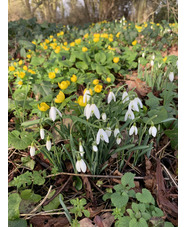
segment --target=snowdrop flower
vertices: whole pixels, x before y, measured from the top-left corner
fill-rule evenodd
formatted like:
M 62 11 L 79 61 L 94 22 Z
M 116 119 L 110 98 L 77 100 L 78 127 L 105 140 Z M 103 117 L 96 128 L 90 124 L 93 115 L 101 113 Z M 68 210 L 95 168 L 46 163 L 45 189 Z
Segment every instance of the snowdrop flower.
M 91 105 L 89 104 L 87 104 L 84 109 L 84 116 L 87 116 L 87 112 L 88 112 Z
M 158 62 L 158 68 L 160 68 L 162 64 L 159 64 Z
M 170 72 L 169 76 L 169 80 L 172 82 L 174 79 L 174 73 L 172 72 Z
M 107 127 L 105 131 L 108 137 L 110 137 L 112 132 L 111 128 L 109 127 Z
M 152 59 L 151 61 L 151 66 L 155 65 L 154 64 L 154 61 Z
M 97 146 L 100 142 L 100 138 L 102 141 L 106 141 L 104 142 L 109 143 L 109 139 L 106 133 L 103 129 L 99 129 L 96 137 L 96 140 Z
M 117 136 L 120 132 L 118 127 L 116 127 L 114 131 L 114 136 L 116 139 Z
M 130 110 L 136 111 L 139 112 L 138 104 L 136 100 L 135 99 L 131 101 L 130 102 L 128 108 Z
M 46 145 L 47 150 L 50 151 L 51 149 L 51 142 L 48 136 L 47 140 Z
M 121 136 L 119 136 L 121 135 L 117 136 L 116 141 L 117 144 L 119 145 L 121 142 Z
M 106 114 L 107 113 L 102 113 L 102 118 L 105 123 L 107 118 Z
M 84 94 L 83 97 L 83 103 L 85 103 L 89 101 L 91 96 L 90 91 L 87 89 Z
M 94 144 L 93 142 L 92 149 L 95 153 L 96 152 L 98 151 L 98 148 L 95 142 Z
M 156 127 L 152 125 L 149 129 L 149 135 L 153 135 L 151 136 L 156 137 L 157 132 L 157 128 Z
M 142 55 L 143 59 L 145 56 L 145 52 L 143 52 Z
M 33 143 L 32 142 L 30 149 L 30 156 L 32 156 L 32 158 L 35 154 L 35 148 Z
M 155 55 L 153 53 L 152 58 L 153 61 L 155 59 Z
M 110 91 L 107 99 L 108 105 L 113 99 L 114 101 L 115 102 L 116 102 L 116 98 L 113 92 L 111 91 Z
M 55 107 L 53 105 L 50 109 L 49 113 L 49 117 L 54 121 L 56 120 L 56 111 L 58 113 L 61 118 L 62 116 L 61 112 Z
M 135 118 L 134 115 L 133 111 L 130 109 L 129 108 L 125 115 L 124 120 L 125 121 L 127 121 L 128 118 L 132 120 Z
M 90 105 L 86 108 L 85 115 L 88 120 L 93 114 L 95 115 L 97 119 L 100 119 L 100 114 L 99 110 L 95 104 L 90 104 L 92 105 L 88 104 L 86 105 Z
M 44 139 L 45 135 L 43 127 L 41 125 L 40 130 L 40 135 L 41 139 Z
M 136 128 L 135 124 L 130 128 L 129 133 L 130 136 L 133 134 L 137 135 L 138 131 L 137 126 Z
M 79 151 L 82 158 L 84 154 L 85 153 L 82 145 L 80 141 L 79 143 Z
M 84 174 L 86 171 L 87 167 L 83 159 L 79 159 L 81 160 L 77 160 L 76 164 L 76 168 L 78 172 L 81 172 L 81 170 Z
M 137 96 L 135 99 L 134 99 L 138 106 L 139 104 L 140 108 L 143 108 L 143 105 L 141 101 Z
M 129 97 L 127 92 L 125 91 L 124 93 L 123 91 L 122 98 L 123 103 L 126 103 L 124 102 L 129 101 Z

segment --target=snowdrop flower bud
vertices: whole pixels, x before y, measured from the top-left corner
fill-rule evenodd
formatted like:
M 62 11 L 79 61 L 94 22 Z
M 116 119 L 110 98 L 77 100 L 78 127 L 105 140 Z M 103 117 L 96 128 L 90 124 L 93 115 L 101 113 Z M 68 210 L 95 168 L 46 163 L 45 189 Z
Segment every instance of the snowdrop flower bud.
M 116 127 L 114 131 L 114 136 L 116 139 L 117 136 L 120 132 L 118 127 Z
M 102 113 L 102 118 L 105 123 L 107 118 L 106 114 L 107 113 Z
M 152 59 L 151 61 L 151 66 L 155 65 L 154 64 L 154 61 Z
M 93 142 L 92 149 L 95 153 L 96 152 L 98 151 L 98 148 L 95 142 L 94 144 Z
M 172 82 L 174 79 L 174 73 L 172 72 L 170 72 L 169 76 L 169 80 Z
M 145 52 L 143 52 L 142 55 L 143 59 L 145 56 Z
M 137 135 L 138 131 L 137 126 L 136 128 L 135 124 L 130 128 L 129 133 L 130 136 L 133 134 Z
M 40 135 L 41 139 L 44 139 L 45 135 L 43 127 L 41 125 L 40 130 Z
M 82 145 L 80 141 L 79 143 L 79 151 L 82 158 L 84 154 L 85 153 Z
M 138 106 L 139 104 L 140 108 L 143 108 L 143 105 L 141 101 L 137 96 L 134 100 L 137 104 Z
M 119 134 L 116 139 L 116 143 L 119 145 L 121 142 L 121 136 Z
M 123 91 L 122 98 L 123 103 L 126 103 L 124 102 L 129 101 L 129 97 L 127 92 L 125 91 L 124 93 Z
M 79 159 L 81 160 L 77 160 L 76 164 L 76 168 L 78 172 L 82 172 L 81 171 L 84 173 L 85 173 L 87 168 L 85 163 L 83 159 Z
M 47 138 L 46 147 L 49 152 L 51 149 L 51 142 L 49 136 Z
M 153 125 L 149 128 L 149 135 L 153 135 L 151 136 L 156 137 L 157 131 L 156 127 Z
M 132 120 L 135 118 L 134 115 L 133 111 L 130 109 L 129 108 L 125 115 L 124 120 L 125 121 L 127 121 L 128 118 Z
M 100 142 L 100 138 L 102 141 L 106 141 L 104 142 L 109 143 L 109 139 L 106 133 L 103 129 L 99 129 L 96 137 L 96 140 L 97 146 Z
M 34 143 L 32 143 L 30 149 L 30 156 L 32 156 L 32 158 L 35 154 L 35 150 Z
M 111 128 L 109 127 L 107 127 L 105 131 L 108 137 L 110 137 L 112 132 Z
M 55 107 L 53 105 L 50 109 L 49 113 L 49 117 L 53 120 L 51 121 L 55 121 L 56 119 L 56 111 L 58 113 L 61 118 L 62 116 L 61 112 Z
M 116 98 L 113 92 L 111 91 L 110 91 L 107 99 L 108 105 L 113 99 L 114 101 L 115 102 L 116 102 Z
M 153 53 L 152 58 L 153 61 L 155 59 L 155 55 Z

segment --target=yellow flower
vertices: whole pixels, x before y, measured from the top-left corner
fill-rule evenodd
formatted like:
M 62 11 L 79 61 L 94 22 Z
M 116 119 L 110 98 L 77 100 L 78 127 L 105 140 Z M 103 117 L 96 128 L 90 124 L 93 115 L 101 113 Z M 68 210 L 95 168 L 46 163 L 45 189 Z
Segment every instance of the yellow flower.
M 72 42 L 71 41 L 70 46 L 74 47 L 72 46 L 75 46 L 75 42 Z
M 78 99 L 78 101 L 77 101 L 79 105 L 83 107 L 86 106 L 86 101 L 84 104 L 83 100 L 83 96 L 79 96 Z
M 113 60 L 114 63 L 118 63 L 119 61 L 119 57 L 114 57 Z
M 47 48 L 48 50 L 48 46 L 45 45 L 43 48 L 46 50 Z
M 70 81 L 67 80 L 66 83 L 67 81 L 68 87 L 70 85 Z
M 94 42 L 98 42 L 99 40 L 99 38 L 95 37 L 93 40 Z
M 85 52 L 88 50 L 87 47 L 82 47 L 82 51 Z
M 57 37 L 61 36 L 60 35 L 60 33 L 57 33 Z
M 155 25 L 159 26 L 161 24 L 158 23 Z
M 111 82 L 111 78 L 109 77 L 107 77 L 106 80 L 109 84 Z
M 44 102 L 43 102 L 39 105 L 38 103 L 38 109 L 41 111 L 47 111 L 50 107 Z
M 21 81 L 18 82 L 19 85 L 23 85 L 23 82 Z
M 25 76 L 25 72 L 20 72 L 19 75 L 19 77 L 23 79 Z
M 23 61 L 21 59 L 18 63 L 20 64 L 18 65 L 22 65 L 23 63 Z
M 148 25 L 149 24 L 145 24 L 144 27 L 147 27 Z
M 53 42 L 56 42 L 56 39 L 53 39 Z
M 110 37 L 109 40 L 111 43 L 113 40 L 113 38 Z
M 93 84 L 95 85 L 99 84 L 99 80 L 98 79 L 94 79 L 96 80 L 93 80 Z
M 9 71 L 14 71 L 15 69 L 15 67 L 13 66 L 9 66 Z
M 81 43 L 81 39 L 76 39 L 75 42 L 76 44 L 80 44 Z
M 102 85 L 98 84 L 94 87 L 94 91 L 97 93 L 100 93 L 102 90 Z
M 137 44 L 137 40 L 134 40 L 132 43 L 133 47 L 134 46 Z
M 30 60 L 31 56 L 32 55 L 27 55 L 27 59 L 28 57 Z
M 66 42 L 64 42 L 64 46 L 65 46 L 69 43 Z
M 56 76 L 55 72 L 50 72 L 48 75 L 50 79 L 54 79 Z
M 57 46 L 55 50 L 55 53 L 59 53 L 60 51 L 60 46 Z
M 96 33 L 92 36 L 94 36 L 94 38 L 99 38 L 100 36 L 100 34 Z
M 14 66 L 17 66 L 17 64 L 18 63 L 14 62 Z
M 34 41 L 32 41 L 32 44 L 36 45 L 36 42 Z
M 87 32 L 84 36 L 84 38 L 88 38 L 89 34 Z
M 167 58 L 166 56 L 164 59 L 163 57 L 163 61 L 166 62 Z
M 77 77 L 74 73 L 71 78 L 72 83 L 73 82 L 76 82 L 77 81 Z
M 60 35 L 63 36 L 64 34 L 63 30 L 62 32 L 61 30 Z
M 54 72 L 55 70 L 55 73 L 58 73 L 59 69 L 57 68 L 55 68 Z
M 52 40 L 53 36 L 52 35 L 48 37 L 50 37 Z
M 63 92 L 61 90 L 58 95 L 56 97 L 55 102 L 57 103 L 61 103 L 65 100 L 65 96 Z
M 121 33 L 122 32 L 118 32 L 116 35 L 117 38 L 119 38 L 119 37 Z
M 24 67 L 23 65 L 23 70 L 27 71 L 27 69 L 28 69 L 26 65 Z
M 67 89 L 68 85 L 67 81 L 63 81 L 60 83 L 58 83 L 59 88 L 63 90 Z
M 45 39 L 45 42 L 48 44 L 50 41 L 47 39 Z

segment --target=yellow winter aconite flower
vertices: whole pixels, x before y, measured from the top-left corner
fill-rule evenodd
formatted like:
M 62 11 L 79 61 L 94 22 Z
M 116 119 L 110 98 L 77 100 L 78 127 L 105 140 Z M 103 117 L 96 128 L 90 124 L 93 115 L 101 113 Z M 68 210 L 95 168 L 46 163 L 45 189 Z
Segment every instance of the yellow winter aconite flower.
M 39 105 L 38 103 L 38 109 L 41 111 L 47 111 L 50 107 L 44 102 L 43 102 Z
M 145 25 L 144 23 L 144 27 L 147 27 L 148 26 L 147 22 Z
M 25 72 L 20 72 L 19 75 L 19 77 L 23 79 L 25 76 Z
M 88 50 L 87 47 L 82 47 L 82 51 L 85 52 Z
M 163 62 L 166 62 L 167 58 L 166 56 L 164 59 L 163 57 Z
M 23 63 L 23 61 L 21 59 L 18 63 L 20 64 L 18 65 L 22 65 Z
M 89 34 L 87 32 L 84 36 L 84 38 L 88 38 Z
M 98 42 L 99 40 L 99 38 L 95 37 L 93 40 L 94 42 Z
M 46 50 L 47 48 L 48 50 L 48 46 L 45 45 L 43 48 Z
M 119 37 L 121 33 L 122 32 L 118 32 L 116 35 L 117 38 L 119 38 Z
M 65 34 L 64 33 L 62 30 L 60 33 L 61 36 Z
M 55 53 L 59 53 L 60 51 L 60 46 L 57 46 L 55 50 Z
M 27 59 L 28 57 L 30 60 L 31 56 L 32 55 L 27 55 Z
M 118 63 L 119 61 L 119 57 L 114 57 L 113 60 L 114 63 Z
M 78 101 L 77 101 L 79 105 L 83 107 L 86 106 L 86 101 L 84 104 L 83 100 L 83 96 L 79 96 L 78 99 Z
M 53 42 L 56 42 L 56 39 L 53 39 Z
M 93 38 L 99 38 L 100 36 L 100 34 L 99 33 L 95 33 L 93 36 L 95 37 Z
M 70 81 L 67 80 L 66 83 L 67 81 L 68 87 L 70 85 Z
M 109 41 L 112 42 L 113 40 L 112 36 L 111 38 L 110 36 Z
M 54 71 L 56 72 L 54 73 L 56 73 L 60 72 L 59 71 L 58 67 L 57 69 L 56 67 Z
M 55 102 L 57 103 L 61 103 L 65 100 L 65 96 L 63 92 L 61 90 L 58 95 L 56 97 Z
M 67 89 L 68 86 L 68 82 L 67 81 L 63 81 L 60 83 L 58 83 L 59 88 L 63 90 Z
M 54 79 L 56 76 L 55 72 L 50 72 L 48 75 L 50 79 Z
M 34 41 L 32 41 L 32 44 L 36 45 L 36 42 Z
M 14 71 L 15 69 L 15 67 L 13 66 L 9 66 L 9 71 Z
M 77 77 L 74 73 L 71 78 L 72 83 L 73 82 L 76 82 L 77 81 Z
M 102 85 L 98 84 L 94 87 L 94 91 L 97 93 L 100 93 L 102 90 Z
M 155 25 L 159 26 L 161 24 L 158 23 Z
M 106 33 L 104 33 L 99 36 L 103 38 L 108 38 L 108 34 Z
M 28 69 L 26 65 L 24 67 L 23 65 L 23 70 L 27 71 L 27 69 Z
M 48 37 L 50 37 L 52 40 L 53 36 L 52 35 Z
M 109 84 L 111 82 L 111 78 L 109 77 L 107 77 L 106 80 Z
M 66 42 L 64 42 L 64 46 L 65 46 L 69 43 Z
M 80 44 L 81 43 L 81 39 L 76 39 L 75 42 L 76 44 Z
M 50 41 L 47 39 L 45 39 L 45 42 L 48 44 Z
M 23 85 L 23 82 L 21 81 L 18 82 L 19 85 Z
M 132 43 L 133 47 L 134 46 L 137 44 L 137 40 L 134 40 Z
M 72 46 L 75 46 L 75 42 L 72 42 L 71 41 L 70 46 L 74 47 Z
M 29 72 L 32 74 L 36 74 L 36 72 L 30 69 L 28 69 L 28 73 Z
M 98 79 L 94 79 L 96 80 L 93 80 L 93 84 L 95 85 L 99 84 L 99 80 Z
M 17 66 L 17 64 L 18 63 L 14 62 L 14 66 Z

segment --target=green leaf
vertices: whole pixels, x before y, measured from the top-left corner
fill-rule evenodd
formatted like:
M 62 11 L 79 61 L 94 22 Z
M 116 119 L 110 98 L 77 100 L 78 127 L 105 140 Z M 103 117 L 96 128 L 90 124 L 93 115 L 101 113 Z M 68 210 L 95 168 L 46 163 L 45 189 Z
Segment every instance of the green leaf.
M 161 99 L 160 99 L 155 96 L 154 96 L 152 92 L 149 92 L 151 93 L 147 93 L 149 94 L 147 95 L 149 99 L 145 101 L 146 105 L 147 105 L 151 108 L 149 109 L 157 109 L 155 108 L 159 106 L 159 103 Z
M 129 223 L 129 227 L 148 227 L 148 225 L 144 218 L 140 218 L 138 222 L 134 217 Z
M 33 171 L 33 177 L 32 175 L 33 179 L 33 184 L 39 185 L 43 185 L 45 182 L 45 178 L 41 176 L 40 170 L 39 172 L 37 171 Z
M 157 115 L 157 117 L 153 119 L 153 123 L 156 124 L 158 124 L 162 121 L 168 118 L 168 114 L 166 108 L 162 106 L 160 107 L 159 107 L 155 109 L 150 110 L 148 113 L 148 115 L 150 118 L 154 116 L 155 115 Z
M 165 135 L 167 135 L 170 139 L 171 143 L 171 147 L 174 149 L 177 149 L 178 147 L 178 129 L 176 126 L 174 129 L 170 130 L 166 130 L 164 131 Z
M 86 217 L 90 217 L 90 212 L 88 210 L 84 210 L 83 212 Z
M 30 64 L 34 66 L 38 66 L 44 63 L 45 59 L 44 57 L 40 57 L 39 55 L 39 57 L 35 56 L 33 56 L 31 60 Z
M 116 223 L 116 227 L 129 227 L 129 221 L 131 220 L 129 216 L 125 216 L 120 218 L 119 219 Z
M 139 202 L 146 203 L 150 203 L 154 205 L 155 203 L 154 199 L 151 194 L 149 190 L 145 189 L 142 189 L 142 193 L 136 193 L 136 197 Z
M 23 219 L 18 219 L 11 221 L 9 219 L 8 223 L 8 227 L 27 227 L 27 221 Z
M 21 157 L 22 164 L 27 167 L 33 170 L 35 165 L 35 161 L 28 156 L 26 157 Z
M 43 81 L 39 84 L 34 84 L 32 89 L 35 95 L 38 95 L 39 94 L 43 96 L 43 97 L 48 96 L 53 93 L 52 91 L 53 85 L 48 81 Z
M 96 53 L 94 57 L 96 62 L 99 64 L 103 64 L 106 60 L 106 54 L 105 56 L 104 52 L 98 52 L 100 53 Z
M 164 227 L 174 227 L 174 225 L 170 222 L 165 222 L 164 225 Z
M 88 65 L 84 62 L 78 62 L 75 64 L 77 68 L 84 70 L 88 69 Z
M 73 180 L 75 184 L 75 187 L 78 191 L 82 189 L 82 181 L 80 177 L 75 176 L 74 175 Z
M 153 212 L 152 210 L 152 216 L 155 217 L 163 217 L 164 215 L 163 211 L 160 209 L 156 207 L 155 207 Z
M 134 181 L 134 177 L 136 175 L 129 172 L 127 173 L 126 173 L 122 176 L 121 181 L 122 185 L 129 190 L 131 188 L 135 187 Z
M 40 201 L 41 200 L 41 196 L 37 194 L 36 194 L 30 189 L 26 189 L 20 192 L 22 193 L 20 195 L 23 200 L 29 200 L 31 202 L 36 203 Z
M 21 57 L 25 58 L 26 56 L 26 51 L 24 47 L 23 46 L 20 50 L 20 53 Z
M 20 213 L 19 212 L 19 207 L 21 200 L 21 199 L 18 193 L 15 193 L 11 194 L 8 198 L 8 218 L 9 220 L 13 220 L 19 218 Z
M 111 195 L 111 200 L 115 207 L 120 208 L 124 207 L 124 205 L 125 207 L 127 203 L 129 198 L 127 193 L 122 193 L 122 196 L 121 193 L 116 192 Z

